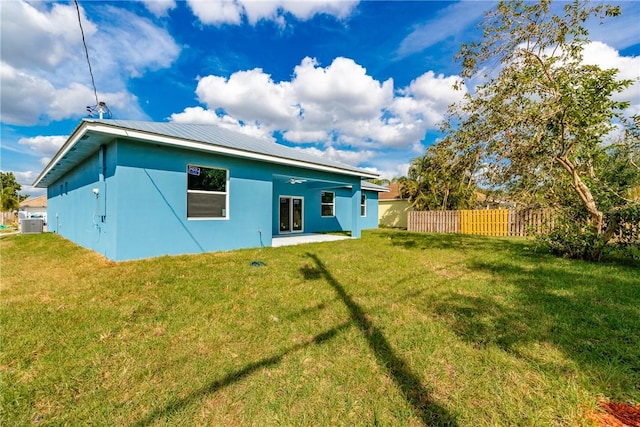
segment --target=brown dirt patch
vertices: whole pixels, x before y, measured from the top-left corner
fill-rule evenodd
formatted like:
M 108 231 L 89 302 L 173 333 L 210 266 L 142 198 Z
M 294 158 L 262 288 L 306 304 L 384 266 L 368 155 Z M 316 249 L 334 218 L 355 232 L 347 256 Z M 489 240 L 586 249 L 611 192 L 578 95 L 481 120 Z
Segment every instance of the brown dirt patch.
M 636 405 L 634 406 L 622 403 L 610 402 L 600 402 L 599 405 L 601 409 L 593 411 L 588 415 L 587 419 L 600 427 L 640 427 L 640 405 Z

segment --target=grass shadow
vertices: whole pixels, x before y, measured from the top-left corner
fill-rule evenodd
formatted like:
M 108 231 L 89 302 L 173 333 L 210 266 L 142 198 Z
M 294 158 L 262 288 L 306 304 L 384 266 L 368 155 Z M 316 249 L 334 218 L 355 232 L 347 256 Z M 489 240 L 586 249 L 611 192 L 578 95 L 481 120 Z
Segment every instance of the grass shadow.
M 524 251 L 529 249 L 530 241 L 522 238 L 499 238 L 453 233 L 422 233 L 403 231 L 397 231 L 377 230 L 373 232 L 378 238 L 388 240 L 393 247 L 401 247 L 411 250 L 449 249 L 454 248 L 461 250 L 469 249 L 478 250 L 492 250 L 501 249 L 516 251 Z
M 307 256 L 314 262 L 316 272 L 312 272 L 308 266 L 304 268 L 302 272 L 305 277 L 315 278 L 320 274 L 336 292 L 348 310 L 352 321 L 359 329 L 376 358 L 379 365 L 386 370 L 406 400 L 425 426 L 457 426 L 455 417 L 430 397 L 430 392 L 422 384 L 419 377 L 412 371 L 407 362 L 397 355 L 379 328 L 369 319 L 364 311 L 349 295 L 344 288 L 328 270 L 321 260 L 315 254 L 307 253 Z
M 565 368 L 544 360 L 529 351 L 524 355 L 520 351 L 532 343 L 548 343 L 559 350 L 592 379 L 589 386 L 597 392 L 610 398 L 620 400 L 640 398 L 640 312 L 640 278 L 634 280 L 632 275 L 612 276 L 608 269 L 581 269 L 590 267 L 589 263 L 577 263 L 572 271 L 542 263 L 530 269 L 506 262 L 475 261 L 469 265 L 472 270 L 495 273 L 500 279 L 494 286 L 513 286 L 516 290 L 508 301 L 489 295 L 467 295 L 453 294 L 433 305 L 433 309 L 459 337 L 476 347 L 495 346 L 518 357 L 533 361 L 538 366 L 554 370 Z
M 171 401 L 162 408 L 157 409 L 149 414 L 144 418 L 134 423 L 134 426 L 148 426 L 159 420 L 164 419 L 172 413 L 218 391 L 223 388 L 240 381 L 249 376 L 260 369 L 272 367 L 280 363 L 285 356 L 298 351 L 310 345 L 320 345 L 332 339 L 343 330 L 351 326 L 351 322 L 346 322 L 335 327 L 316 335 L 308 341 L 295 345 L 273 356 L 264 358 L 256 362 L 251 363 L 239 370 L 231 373 L 220 379 L 216 380 L 182 398 Z

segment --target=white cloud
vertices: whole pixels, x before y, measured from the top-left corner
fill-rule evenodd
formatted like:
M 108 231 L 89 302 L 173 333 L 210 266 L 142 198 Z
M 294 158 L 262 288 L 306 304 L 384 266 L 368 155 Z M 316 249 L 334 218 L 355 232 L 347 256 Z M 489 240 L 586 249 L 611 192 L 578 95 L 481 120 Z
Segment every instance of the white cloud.
M 420 52 L 426 49 L 450 38 L 458 38 L 464 35 L 464 31 L 472 26 L 472 24 L 481 19 L 485 11 L 490 7 L 490 3 L 479 1 L 460 1 L 452 4 L 437 12 L 435 16 L 423 24 L 415 28 L 401 43 L 396 54 L 400 57 L 404 57 L 414 53 Z M 461 44 L 456 40 L 455 44 Z
M 285 15 L 290 14 L 300 20 L 307 20 L 318 14 L 326 14 L 341 19 L 348 17 L 359 2 L 355 0 L 326 0 L 304 1 L 270 0 L 266 1 L 244 0 L 186 0 L 189 6 L 196 17 L 204 24 L 218 25 L 229 24 L 237 25 L 242 23 L 244 18 L 252 25 L 261 20 L 271 20 L 282 26 L 285 22 Z
M 100 20 L 99 31 L 93 39 L 88 41 L 92 63 L 97 80 L 96 84 L 106 82 L 109 89 L 126 87 L 126 81 L 132 77 L 139 77 L 149 70 L 156 70 L 169 67 L 177 58 L 180 52 L 180 48 L 165 28 L 159 27 L 149 20 L 123 9 L 111 6 L 105 6 L 97 10 L 97 16 Z M 86 63 L 81 65 L 86 76 Z
M 339 19 L 343 19 L 349 16 L 359 1 L 355 0 L 320 0 L 310 1 L 288 0 L 282 0 L 278 2 L 273 3 L 278 6 L 279 11 L 290 13 L 298 19 L 303 20 L 311 19 L 315 14 L 324 14 L 333 16 Z M 243 1 L 249 15 L 250 7 L 260 2 L 250 1 Z M 257 15 L 257 19 L 268 18 L 268 15 Z
M 294 100 L 290 83 L 275 83 L 268 74 L 259 69 L 253 70 L 236 72 L 228 79 L 216 76 L 208 76 L 201 79 L 198 84 L 196 92 L 200 100 L 209 106 L 223 106 L 229 114 L 240 117 L 245 121 L 258 121 L 266 123 L 276 123 L 287 122 L 294 111 L 292 107 Z
M 81 46 L 81 35 L 78 24 L 77 11 L 73 6 L 58 4 L 53 4 L 50 10 L 35 7 L 31 4 L 21 1 L 11 1 L 2 3 L 0 34 L 2 41 L 2 60 L 16 67 L 34 67 L 50 71 L 54 71 L 56 67 L 66 60 L 74 59 L 76 47 Z M 81 16 L 86 37 L 92 37 L 97 31 L 97 27 L 89 21 L 81 8 Z
M 238 2 L 225 0 L 186 0 L 193 13 L 203 24 L 210 24 L 214 25 L 227 24 L 241 24 L 243 11 L 242 7 Z
M 397 98 L 394 107 L 394 111 L 401 117 L 420 117 L 427 122 L 428 128 L 433 128 L 444 119 L 444 114 L 449 106 L 453 103 L 461 102 L 467 90 L 454 90 L 453 85 L 461 79 L 457 76 L 445 76 L 442 74 L 437 75 L 432 71 L 428 71 L 412 81 L 408 87 L 400 91 L 405 97 Z
M 283 133 L 283 137 L 288 141 L 295 143 L 299 143 L 320 142 L 326 141 L 330 136 L 327 131 L 319 130 L 311 130 L 307 131 L 303 130 L 288 130 Z
M 31 171 L 13 171 L 13 173 L 16 178 L 16 180 L 19 184 L 24 185 L 28 185 L 32 183 L 36 178 L 38 174 L 37 172 Z
M 627 113 L 630 117 L 635 114 L 640 114 L 640 56 L 630 57 L 626 57 L 620 56 L 618 51 L 611 47 L 601 42 L 593 42 L 585 46 L 583 53 L 583 62 L 587 64 L 596 65 L 604 69 L 616 68 L 620 71 L 618 75 L 620 79 L 629 79 L 634 80 L 634 83 L 624 91 L 613 98 L 619 101 L 627 101 L 631 103 Z
M 76 10 L 73 5 L 3 1 L 0 27 L 2 43 L 2 89 L 0 105 L 0 120 L 6 124 L 29 125 L 70 118 L 78 118 L 86 115 L 85 106 L 95 104 L 95 97 L 84 52 Z M 180 49 L 165 29 L 154 26 L 152 22 L 122 9 L 111 6 L 95 6 L 91 11 L 95 13 L 96 21 L 90 21 L 82 8 L 81 16 L 95 80 L 100 100 L 106 102 L 119 118 L 142 119 L 146 118 L 139 105 L 137 98 L 127 90 L 129 80 L 148 71 L 168 67 L 178 56 Z
M 21 185 L 21 189 L 20 194 L 28 194 L 32 197 L 38 196 L 46 193 L 46 189 L 38 188 L 33 187 L 32 185 L 39 173 L 34 171 L 12 171 L 12 172 L 16 178 L 16 181 Z
M 393 80 L 379 81 L 368 74 L 366 69 L 351 59 L 339 57 L 326 67 L 321 67 L 315 59 L 306 58 L 294 69 L 291 81 L 276 82 L 261 69 L 235 72 L 229 78 L 212 75 L 201 78 L 196 90 L 199 100 L 208 108 L 192 107 L 171 116 L 172 121 L 214 123 L 264 137 L 279 131 L 286 141 L 300 144 L 313 143 L 328 156 L 348 163 L 368 161 L 369 153 L 388 147 L 420 154 L 424 149 L 422 142 L 428 129 L 434 129 L 443 117 L 448 105 L 460 99 L 463 94 L 450 87 L 459 77 L 439 75 L 429 71 L 411 82 L 409 86 L 395 90 Z M 345 153 L 355 148 L 359 154 L 347 159 Z
M 188 107 L 181 113 L 175 113 L 170 116 L 170 121 L 177 123 L 210 124 L 216 125 L 223 128 L 236 131 L 271 142 L 275 141 L 270 132 L 254 124 L 244 124 L 229 115 L 218 115 L 213 111 L 204 109 L 199 107 Z
M 390 166 L 386 168 L 376 168 L 375 172 L 379 174 L 381 179 L 388 179 L 390 180 L 397 177 L 407 176 L 410 163 L 397 163 L 393 165 L 388 165 Z
M 382 84 L 366 74 L 366 69 L 356 63 L 352 59 L 340 57 L 335 58 L 331 65 L 325 68 L 320 67 L 316 60 L 307 57 L 294 70 L 295 77 L 292 83 L 293 88 L 300 101 L 304 102 L 304 119 L 326 121 L 329 114 L 335 122 L 342 116 L 368 118 L 378 113 L 393 97 L 393 80 L 389 79 Z
M 176 8 L 176 4 L 175 0 L 136 0 L 143 3 L 148 10 L 156 17 L 164 17 L 168 15 L 168 11 Z
M 93 90 L 87 86 L 75 82 L 63 87 L 56 88 L 47 79 L 14 68 L 3 62 L 0 74 L 2 81 L 2 90 L 0 94 L 0 121 L 4 123 L 22 125 L 33 125 L 43 121 L 86 116 L 86 105 L 95 103 Z M 131 119 L 142 119 L 146 116 L 139 106 L 136 97 L 125 90 L 117 92 L 100 93 L 99 98 L 107 103 L 112 110 Z
M 42 166 L 46 166 L 64 143 L 68 136 L 55 136 L 46 136 L 26 137 L 18 139 L 18 144 L 26 146 L 36 155 L 40 156 L 39 161 Z
M 353 151 L 343 150 L 339 150 L 332 147 L 327 147 L 324 151 L 315 147 L 308 147 L 306 148 L 296 147 L 297 150 L 330 160 L 339 162 L 350 165 L 356 166 L 371 159 L 376 156 L 376 152 L 369 150 Z
M 18 144 L 26 146 L 39 155 L 46 156 L 41 158 L 41 163 L 46 165 L 50 159 L 58 150 L 66 140 L 68 136 L 35 136 L 37 137 L 21 138 L 18 140 Z

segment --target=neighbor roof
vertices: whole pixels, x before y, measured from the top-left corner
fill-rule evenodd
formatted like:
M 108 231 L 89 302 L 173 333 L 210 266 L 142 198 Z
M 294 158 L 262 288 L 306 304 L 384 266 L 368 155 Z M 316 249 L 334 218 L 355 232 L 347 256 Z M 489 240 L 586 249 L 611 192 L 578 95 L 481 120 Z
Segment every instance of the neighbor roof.
M 388 188 L 388 193 L 384 194 L 383 193 L 380 197 L 381 200 L 398 200 L 402 199 L 402 197 L 399 190 L 399 185 L 396 181 L 396 183 L 391 183 Z
M 20 205 L 21 208 L 40 208 L 47 207 L 47 194 L 27 199 L 21 202 Z
M 91 119 L 83 119 L 35 181 L 34 186 L 44 188 L 56 181 L 76 165 L 96 151 L 100 145 L 107 144 L 116 138 L 130 139 L 148 143 L 169 145 L 184 148 L 258 160 L 274 163 L 285 164 L 304 168 L 334 172 L 365 178 L 377 178 L 378 175 L 369 171 L 319 157 L 297 149 L 266 141 L 214 125 L 117 120 Z

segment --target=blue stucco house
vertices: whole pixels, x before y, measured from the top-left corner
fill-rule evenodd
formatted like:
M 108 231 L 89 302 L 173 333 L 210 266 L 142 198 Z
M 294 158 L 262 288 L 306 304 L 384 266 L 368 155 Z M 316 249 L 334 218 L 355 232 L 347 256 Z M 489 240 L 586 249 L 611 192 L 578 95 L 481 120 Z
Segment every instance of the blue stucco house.
M 268 142 L 212 125 L 181 124 L 133 121 L 84 119 L 33 183 L 36 187 L 47 188 L 48 229 L 116 261 L 136 259 L 165 255 L 208 252 L 265 246 L 271 246 L 273 237 L 293 234 L 332 231 L 350 231 L 352 238 L 358 238 L 362 229 L 378 227 L 378 192 L 387 190 L 362 180 L 378 177 L 374 173 L 311 155 L 299 150 Z

